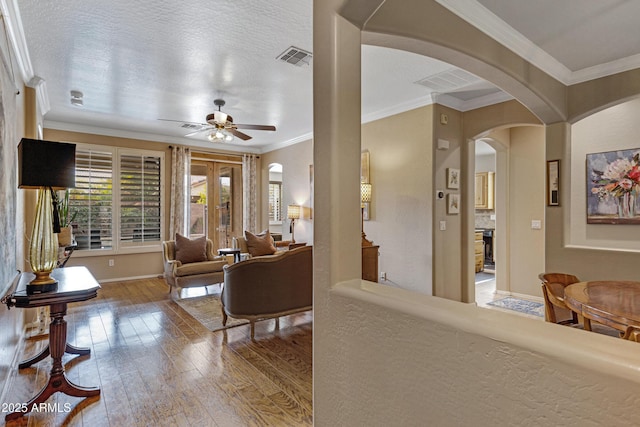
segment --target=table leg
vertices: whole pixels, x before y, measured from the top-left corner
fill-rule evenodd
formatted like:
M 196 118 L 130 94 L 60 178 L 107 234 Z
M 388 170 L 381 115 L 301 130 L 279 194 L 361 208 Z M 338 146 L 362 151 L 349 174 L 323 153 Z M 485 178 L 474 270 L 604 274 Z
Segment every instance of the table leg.
M 22 362 L 18 365 L 20 370 L 28 367 L 44 359 L 50 355 L 50 347 L 48 343 L 47 346 L 38 354 Z M 71 354 L 82 355 L 86 355 L 90 354 L 90 348 L 84 347 L 77 347 L 67 343 L 65 349 L 65 353 Z
M 8 414 L 5 418 L 6 421 L 19 418 L 31 411 L 35 407 L 44 402 L 52 395 L 57 392 L 61 392 L 71 396 L 80 397 L 87 397 L 99 395 L 101 390 L 97 387 L 85 387 L 79 386 L 69 381 L 64 372 L 64 367 L 62 363 L 62 357 L 68 345 L 66 341 L 67 325 L 65 319 L 67 304 L 65 303 L 51 304 L 51 316 L 52 320 L 50 325 L 49 342 L 49 349 L 53 362 L 48 383 L 37 395 L 28 402 L 24 412 L 15 412 Z

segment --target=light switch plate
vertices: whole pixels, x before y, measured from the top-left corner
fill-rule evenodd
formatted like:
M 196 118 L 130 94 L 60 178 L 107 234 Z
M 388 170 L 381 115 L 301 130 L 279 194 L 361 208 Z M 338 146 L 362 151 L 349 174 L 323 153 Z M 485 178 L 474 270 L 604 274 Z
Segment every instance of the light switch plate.
M 446 221 L 440 221 L 439 226 L 440 231 L 445 231 L 446 229 Z
M 541 229 L 541 220 L 532 220 L 531 223 L 531 229 L 535 229 L 537 230 Z

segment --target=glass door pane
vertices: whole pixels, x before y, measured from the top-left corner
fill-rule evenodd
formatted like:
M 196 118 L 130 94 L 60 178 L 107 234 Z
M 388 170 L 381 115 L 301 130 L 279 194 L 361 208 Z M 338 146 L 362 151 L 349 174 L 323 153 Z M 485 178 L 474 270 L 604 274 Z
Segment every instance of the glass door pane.
M 207 201 L 208 183 L 207 164 L 192 163 L 191 170 L 190 205 L 189 237 L 194 238 L 204 236 L 208 236 L 208 210 Z
M 233 226 L 232 222 L 233 216 L 233 206 L 232 187 L 233 170 L 230 166 L 222 165 L 218 165 L 218 175 L 217 179 L 218 187 L 218 193 L 216 209 L 217 213 L 217 238 L 218 248 L 227 247 L 232 247 L 232 234 Z

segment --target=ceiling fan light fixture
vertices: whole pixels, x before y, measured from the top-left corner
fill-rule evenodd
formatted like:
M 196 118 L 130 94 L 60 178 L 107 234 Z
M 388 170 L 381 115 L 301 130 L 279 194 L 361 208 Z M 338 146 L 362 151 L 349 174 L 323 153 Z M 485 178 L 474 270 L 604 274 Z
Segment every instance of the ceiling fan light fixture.
M 231 142 L 234 138 L 234 136 L 230 133 L 223 129 L 214 129 L 209 133 L 207 137 L 210 142 L 220 142 L 218 143 Z
M 214 114 L 214 118 L 215 122 L 220 123 L 226 123 L 228 118 L 228 116 L 227 114 L 220 111 L 215 111 Z

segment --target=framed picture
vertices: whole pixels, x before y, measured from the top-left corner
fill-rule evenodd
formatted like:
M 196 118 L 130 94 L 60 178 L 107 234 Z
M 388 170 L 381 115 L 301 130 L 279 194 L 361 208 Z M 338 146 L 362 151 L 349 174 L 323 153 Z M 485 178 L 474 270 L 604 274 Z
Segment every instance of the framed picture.
M 640 148 L 624 150 L 587 154 L 586 158 L 587 224 L 640 224 L 638 196 L 640 192 Z
M 361 176 L 360 183 L 370 183 L 370 154 L 368 150 L 363 150 L 361 153 Z M 365 222 L 370 220 L 370 203 L 363 203 L 362 212 L 362 218 Z
M 459 194 L 450 193 L 448 194 L 447 195 L 447 214 L 454 215 L 459 214 L 460 202 Z
M 547 206 L 559 206 L 559 184 L 560 164 L 560 160 L 552 160 L 547 162 L 547 175 L 546 179 L 547 183 Z
M 447 168 L 447 188 L 450 189 L 459 189 L 460 187 L 460 170 L 458 169 L 451 168 Z

